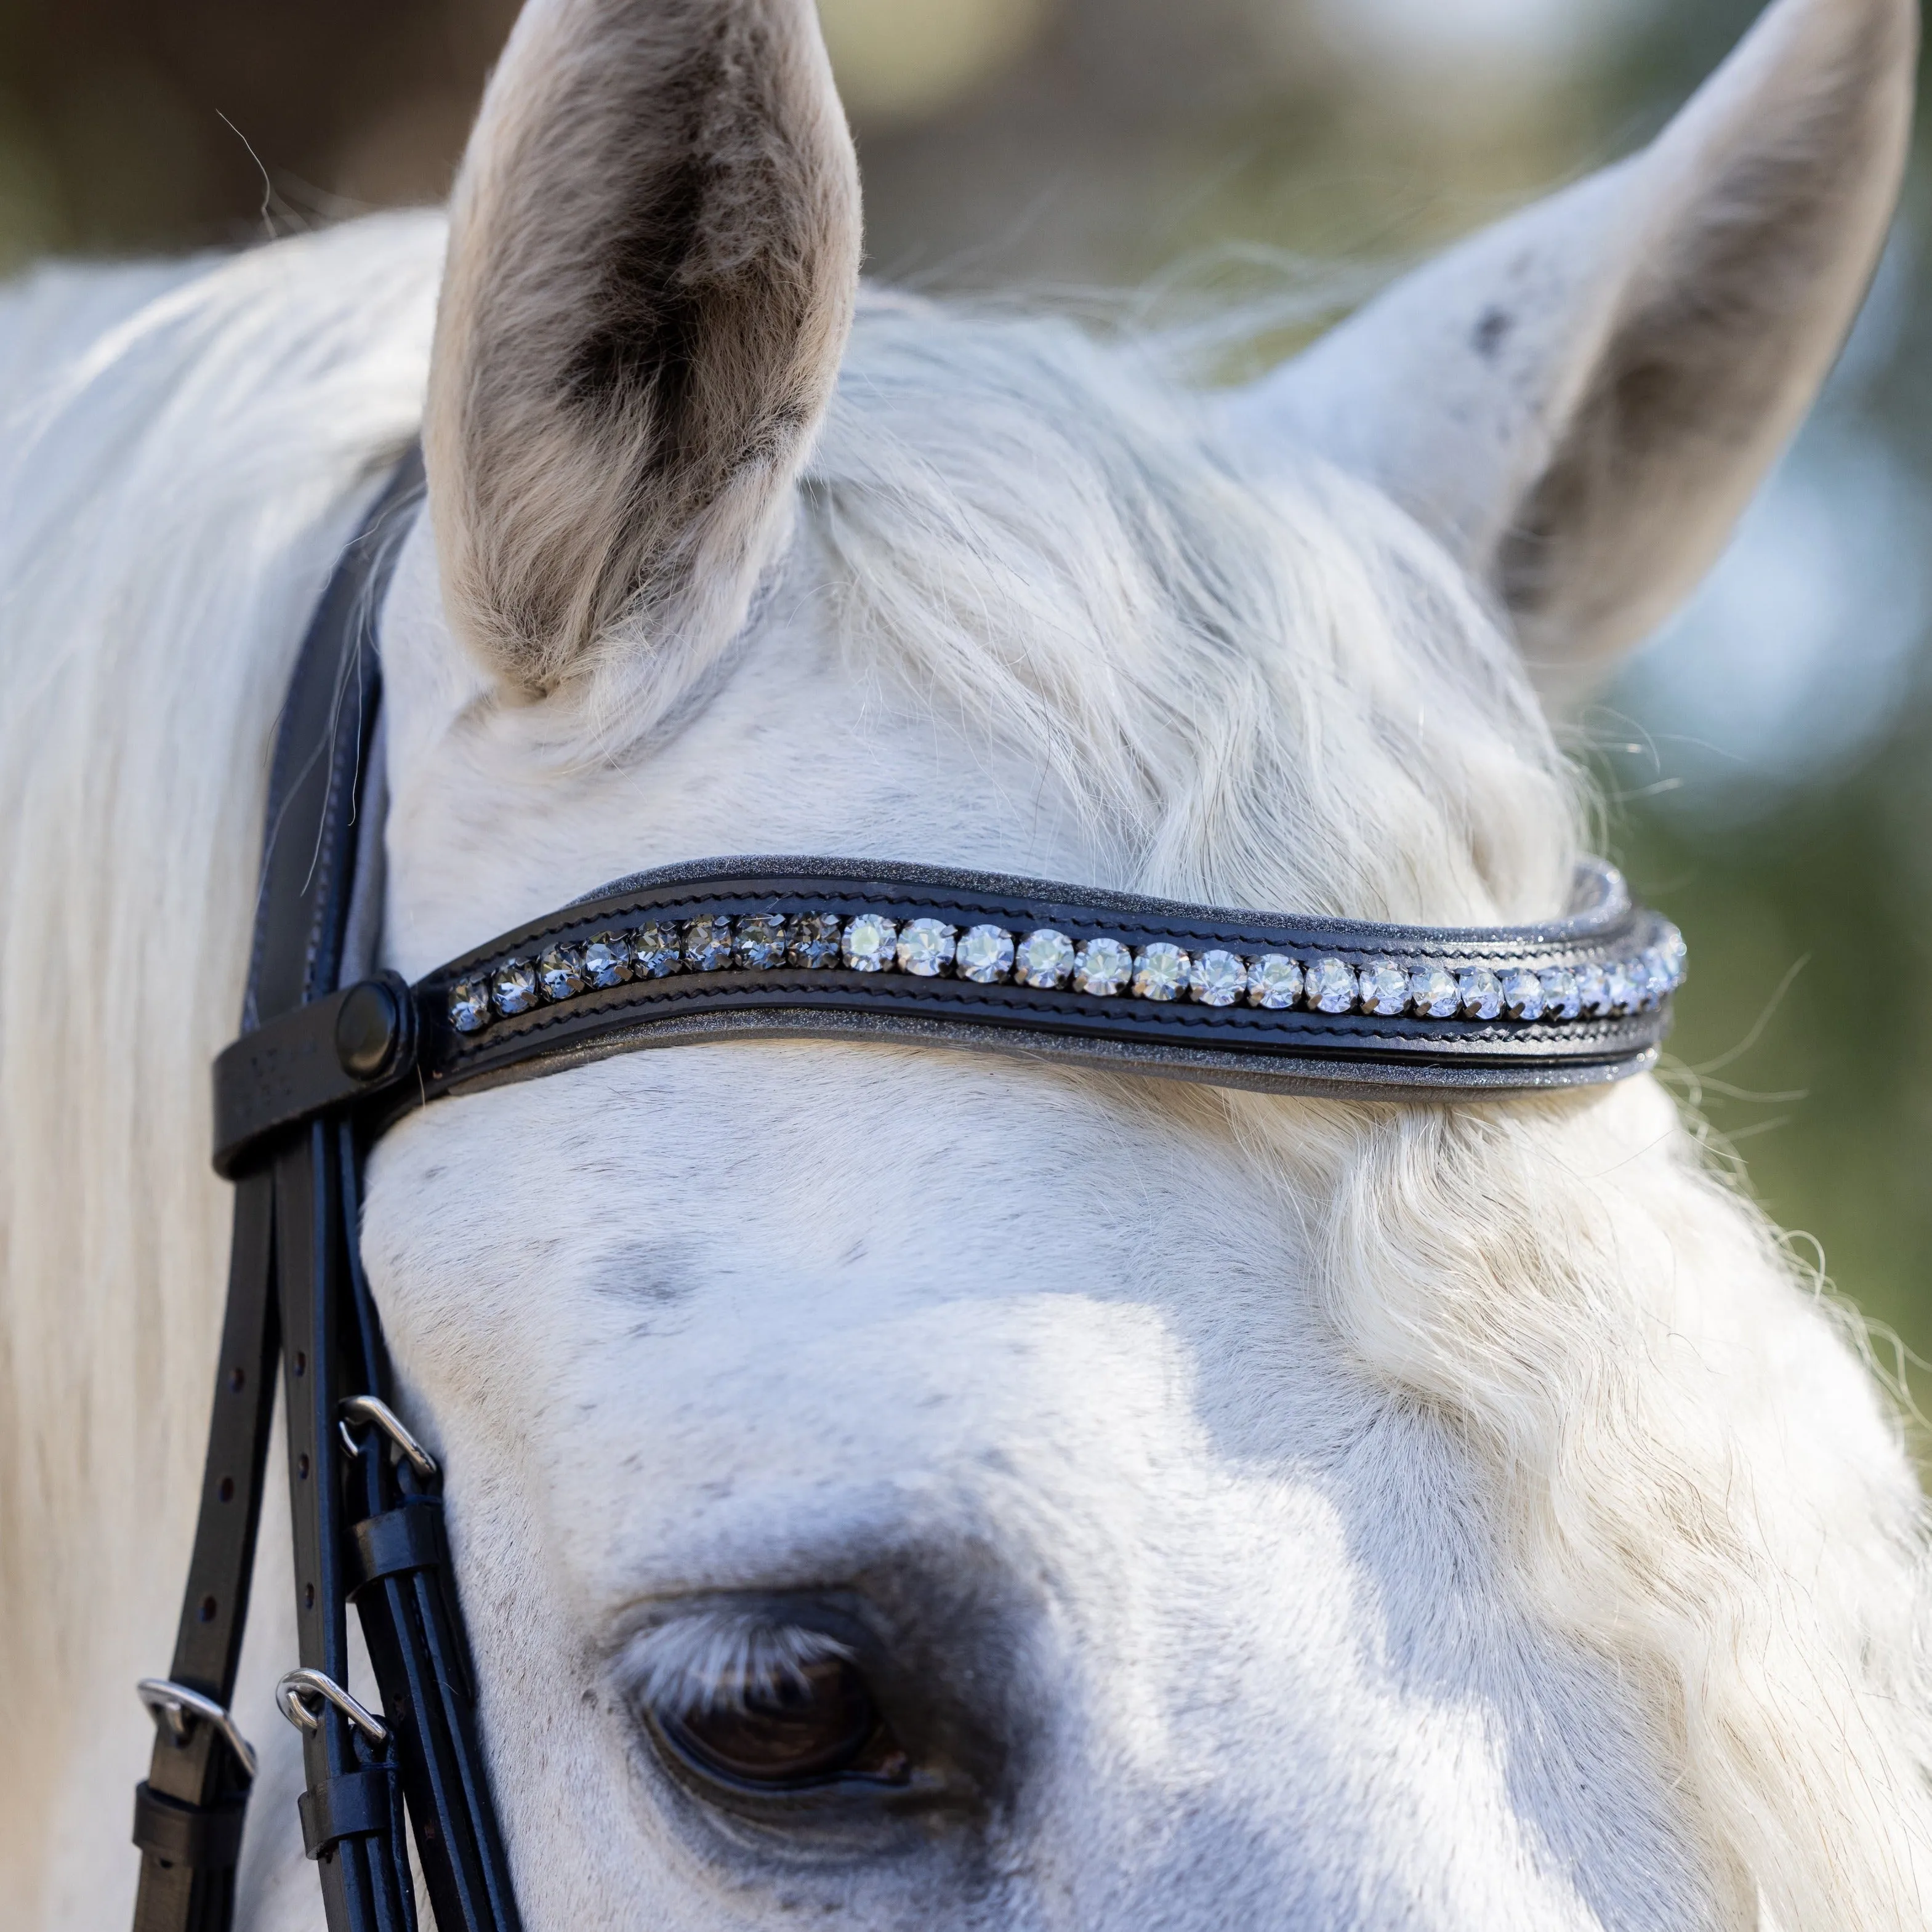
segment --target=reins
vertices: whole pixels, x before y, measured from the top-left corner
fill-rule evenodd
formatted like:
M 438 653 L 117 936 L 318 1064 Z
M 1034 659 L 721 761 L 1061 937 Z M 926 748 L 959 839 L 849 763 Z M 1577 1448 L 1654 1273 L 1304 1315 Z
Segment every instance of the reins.
M 1621 1080 L 1654 1064 L 1684 960 L 1676 929 L 1633 904 L 1612 868 L 1591 861 L 1568 918 L 1522 928 L 1426 928 L 1280 916 L 945 868 L 814 857 L 720 860 L 670 867 L 620 881 L 408 983 L 373 968 L 375 818 L 368 803 L 380 682 L 374 628 L 397 547 L 423 487 L 415 454 L 393 476 L 337 567 L 301 650 L 277 738 L 244 1032 L 215 1066 L 216 1168 L 236 1185 L 230 1282 L 200 1514 L 170 1673 L 140 1687 L 158 1724 L 148 1778 L 137 1790 L 134 1836 L 142 1856 L 135 1932 L 226 1932 L 255 1756 L 230 1717 L 247 1607 L 279 1362 L 286 1407 L 299 1655 L 276 1696 L 303 1736 L 302 1835 L 321 1878 L 330 1932 L 400 1932 L 415 1925 L 406 1815 L 440 1932 L 514 1932 L 519 1922 L 478 1728 L 477 1690 L 443 1527 L 439 1468 L 388 1404 L 387 1358 L 357 1245 L 363 1158 L 387 1125 L 443 1096 L 650 1046 L 768 1037 L 892 1041 L 1000 1052 L 1272 1091 L 1383 1100 L 1461 1100 Z M 349 1690 L 347 1606 L 355 1602 L 383 1706 L 373 1714 Z

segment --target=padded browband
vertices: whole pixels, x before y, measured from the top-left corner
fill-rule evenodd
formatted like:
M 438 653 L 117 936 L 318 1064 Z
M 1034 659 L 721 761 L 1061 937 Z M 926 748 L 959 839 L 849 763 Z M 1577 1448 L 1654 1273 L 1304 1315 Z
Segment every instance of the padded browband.
M 1400 927 L 1197 906 L 1049 882 L 908 865 L 785 856 L 687 863 L 630 877 L 451 963 L 410 987 L 392 974 L 361 982 L 242 1036 L 215 1063 L 215 1166 L 226 1174 L 245 1168 L 266 1139 L 328 1108 L 362 1103 L 372 1133 L 442 1095 L 534 1076 L 636 1048 L 729 1037 L 880 1040 L 998 1052 L 1268 1091 L 1360 1099 L 1446 1100 L 1604 1084 L 1653 1065 L 1682 968 L 1682 940 L 1665 920 L 1633 904 L 1614 868 L 1594 860 L 1580 870 L 1575 912 L 1544 926 L 1492 928 Z M 1070 968 L 1053 984 L 1022 983 L 1030 962 L 1049 982 L 1078 949 L 1102 940 L 1081 991 Z M 1136 967 L 1112 990 L 1096 963 L 1132 956 Z M 1438 968 L 1460 982 L 1461 999 L 1426 1000 L 1445 986 Z M 970 965 L 952 949 L 980 928 Z M 1300 983 L 1294 1005 L 1257 1004 Z M 1248 993 L 1264 961 L 1274 978 Z

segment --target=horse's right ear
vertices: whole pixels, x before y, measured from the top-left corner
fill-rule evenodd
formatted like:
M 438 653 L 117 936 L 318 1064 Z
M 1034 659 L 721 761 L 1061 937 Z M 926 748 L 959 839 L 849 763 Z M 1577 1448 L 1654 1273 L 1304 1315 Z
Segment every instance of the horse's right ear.
M 463 639 L 510 686 L 538 694 L 608 665 L 668 690 L 738 629 L 758 574 L 782 535 L 794 482 L 830 396 L 850 326 L 861 242 L 856 163 L 810 0 L 530 0 L 489 86 L 455 190 L 424 428 L 430 502 L 448 616 Z

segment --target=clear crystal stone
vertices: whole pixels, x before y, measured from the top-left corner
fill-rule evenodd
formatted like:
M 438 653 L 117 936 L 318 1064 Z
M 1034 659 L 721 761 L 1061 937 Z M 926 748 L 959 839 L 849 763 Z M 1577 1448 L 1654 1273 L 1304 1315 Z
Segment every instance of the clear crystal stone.
M 1502 988 L 1496 975 L 1487 968 L 1477 968 L 1466 970 L 1459 976 L 1459 987 L 1464 1016 L 1474 1019 L 1492 1020 L 1498 1017 L 1503 1009 Z
M 1601 965 L 1592 964 L 1577 968 L 1576 975 L 1581 1012 L 1598 1017 L 1606 1016 L 1613 1010 L 1605 970 Z
M 1376 962 L 1360 968 L 1358 977 L 1358 999 L 1363 1012 L 1382 1016 L 1394 1016 L 1404 1012 L 1408 1000 L 1408 976 L 1392 962 Z
M 1666 946 L 1660 944 L 1647 950 L 1645 957 L 1648 976 L 1652 1006 L 1660 1005 L 1675 992 L 1681 980 L 1672 952 Z
M 1666 922 L 1662 926 L 1656 949 L 1662 959 L 1668 980 L 1668 991 L 1674 992 L 1685 980 L 1688 966 L 1688 948 L 1682 934 L 1675 926 Z
M 674 922 L 652 922 L 642 926 L 631 935 L 632 959 L 634 974 L 638 976 L 655 978 L 674 974 L 680 970 L 682 962 L 680 934 Z
M 956 972 L 962 978 L 981 984 L 995 983 L 1004 980 L 1013 968 L 1016 946 L 1010 932 L 989 924 L 973 926 L 958 940 L 956 950 Z
M 586 982 L 578 948 L 561 945 L 548 949 L 538 959 L 537 969 L 539 988 L 544 1000 L 553 1002 L 571 998 L 584 991 Z
M 592 987 L 608 988 L 627 981 L 633 976 L 629 945 L 623 935 L 607 933 L 592 937 L 583 950 L 582 967 L 586 980 Z
M 1076 956 L 1075 949 L 1068 937 L 1052 929 L 1041 929 L 1028 933 L 1016 949 L 1014 977 L 1020 983 L 1040 988 L 1063 986 L 1072 970 Z
M 1541 980 L 1535 972 L 1519 968 L 1504 974 L 1502 982 L 1504 1008 L 1510 1019 L 1526 1022 L 1535 1022 L 1543 1017 L 1544 996 Z
M 1247 964 L 1242 957 L 1223 950 L 1214 948 L 1196 957 L 1190 968 L 1188 983 L 1190 996 L 1196 1001 L 1214 1006 L 1230 1006 L 1240 1000 L 1247 987 Z
M 921 916 L 907 922 L 901 929 L 896 946 L 896 962 L 899 970 L 919 976 L 938 976 L 955 957 L 956 928 L 935 918 Z
M 532 963 L 514 959 L 498 969 L 493 978 L 491 990 L 497 1011 L 506 1016 L 521 1013 L 534 1007 L 538 1003 L 539 994 L 536 970 Z
M 838 915 L 826 913 L 806 913 L 794 916 L 790 920 L 787 958 L 792 966 L 808 970 L 821 970 L 836 965 L 840 957 L 842 922 Z
M 1294 959 L 1278 954 L 1268 954 L 1254 960 L 1250 968 L 1246 998 L 1250 1005 L 1274 1011 L 1298 1006 L 1303 995 L 1304 977 L 1301 966 Z
M 1633 1014 L 1640 1009 L 1642 987 L 1628 962 L 1615 962 L 1606 968 L 1606 996 L 1612 1013 L 1620 1015 Z
M 1540 975 L 1546 1018 L 1568 1021 L 1578 1018 L 1582 1010 L 1582 996 L 1576 972 L 1561 968 L 1546 970 Z
M 842 941 L 842 957 L 845 965 L 858 972 L 878 972 L 892 964 L 896 937 L 896 922 L 880 914 L 868 914 L 856 916 L 847 923 Z
M 1409 1010 L 1418 1017 L 1443 1019 L 1459 1016 L 1462 1006 L 1461 992 L 1455 976 L 1439 964 L 1416 968 L 1410 973 L 1407 991 Z
M 1160 1001 L 1173 1000 L 1187 988 L 1191 962 L 1187 951 L 1166 942 L 1156 942 L 1141 950 L 1136 956 L 1132 990 L 1138 997 Z
M 1316 961 L 1306 970 L 1304 998 L 1309 1009 L 1333 1015 L 1350 1012 L 1355 1006 L 1359 992 L 1359 983 L 1355 970 L 1339 958 L 1327 958 Z
M 1675 989 L 1675 978 L 1668 958 L 1661 946 L 1653 946 L 1645 952 L 1644 962 L 1647 981 L 1646 1006 L 1654 1008 L 1661 1005 Z
M 1117 939 L 1105 937 L 1090 940 L 1079 947 L 1072 968 L 1072 984 L 1079 991 L 1094 994 L 1117 995 L 1130 980 L 1133 970 L 1133 957 L 1130 948 Z
M 492 1016 L 490 993 L 487 982 L 479 980 L 459 982 L 448 989 L 448 1010 L 451 1024 L 458 1031 L 467 1034 L 480 1030 L 488 1024 Z
M 788 921 L 782 914 L 755 914 L 742 916 L 738 921 L 734 942 L 734 957 L 738 967 L 758 970 L 771 970 L 783 966 L 786 954 Z
M 682 932 L 682 956 L 687 970 L 712 972 L 724 970 L 730 963 L 733 945 L 733 920 L 727 915 L 701 916 L 685 922 Z

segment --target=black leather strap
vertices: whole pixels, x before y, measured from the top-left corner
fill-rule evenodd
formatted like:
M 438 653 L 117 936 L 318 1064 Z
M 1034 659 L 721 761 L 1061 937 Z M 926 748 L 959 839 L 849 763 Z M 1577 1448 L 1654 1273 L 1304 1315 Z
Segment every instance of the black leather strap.
M 1616 873 L 1594 863 L 1580 878 L 1581 910 L 1544 926 L 1494 929 L 1406 928 L 1190 905 L 1049 882 L 904 865 L 792 857 L 684 864 L 630 878 L 490 943 L 405 988 L 391 976 L 236 1042 L 216 1066 L 217 1167 L 230 1172 L 259 1145 L 319 1108 L 364 1105 L 372 1133 L 411 1107 L 466 1088 L 525 1078 L 617 1052 L 724 1036 L 877 1038 L 1091 1061 L 1115 1068 L 1240 1087 L 1361 1098 L 1452 1098 L 1600 1084 L 1648 1070 L 1669 1024 L 1668 995 L 1634 998 L 1620 1010 L 1524 1019 L 1229 1005 L 970 979 L 957 974 L 732 963 L 699 971 L 685 958 L 659 977 L 638 971 L 612 986 L 582 984 L 463 1032 L 452 1022 L 452 996 L 495 983 L 508 966 L 536 970 L 547 956 L 654 925 L 673 938 L 692 920 L 879 914 L 895 923 L 934 918 L 956 933 L 989 925 L 1014 936 L 1049 928 L 1074 944 L 1111 938 L 1134 952 L 1163 943 L 1196 956 L 1214 950 L 1364 967 L 1543 976 L 1632 965 L 1676 942 L 1666 921 L 1630 904 Z
M 236 1190 L 227 1304 L 217 1371 L 200 1513 L 170 1678 L 226 1708 L 232 1702 L 252 1576 L 273 1402 L 278 1331 L 272 1292 L 273 1190 L 266 1178 L 249 1178 Z M 138 1788 L 134 1839 L 142 1853 L 134 1932 L 228 1932 L 234 1909 L 234 1870 L 250 1782 L 248 1770 L 212 1724 L 158 1722 L 148 1780 Z
M 300 1795 L 298 1804 L 307 1856 L 316 1861 L 345 1838 L 385 1834 L 394 1829 L 398 1796 L 394 1773 L 386 1767 L 330 1778 Z
M 343 1451 L 338 1424 L 344 1396 L 384 1393 L 387 1366 L 357 1253 L 361 1150 L 334 1084 L 388 1072 L 387 1036 L 406 1047 L 412 1007 L 401 982 L 337 992 L 354 902 L 358 809 L 380 694 L 373 627 L 396 544 L 421 491 L 420 460 L 412 457 L 392 479 L 330 583 L 299 657 L 278 730 L 246 1010 L 248 1089 L 273 1118 L 230 1168 L 238 1181 L 228 1316 L 196 1550 L 174 1667 L 179 1683 L 225 1706 L 232 1691 L 251 1564 L 279 1334 L 289 1452 L 299 1662 L 346 1686 L 350 1673 L 346 1610 L 352 1580 L 365 1582 L 351 1526 L 400 1506 L 392 1475 Z M 429 1615 L 363 1614 L 388 1724 L 377 1742 L 326 1700 L 305 1703 L 304 1835 L 319 1871 L 330 1932 L 413 1932 L 415 1915 L 400 1790 L 407 1786 L 432 1901 L 442 1932 L 514 1932 L 518 1923 L 473 1721 L 473 1682 L 440 1538 L 432 1571 L 378 1577 L 370 1594 L 434 1583 Z M 144 1862 L 136 1932 L 228 1932 L 246 1775 L 217 1728 L 202 1720 L 160 1734 L 136 1816 Z M 419 1774 L 428 1760 L 457 1768 L 437 1780 Z M 440 1504 L 428 1497 L 409 1505 L 440 1519 Z
M 205 1868 L 212 1872 L 230 1870 L 238 1860 L 246 1810 L 245 1793 L 212 1807 L 184 1803 L 155 1790 L 149 1783 L 136 1786 L 133 1842 L 166 1868 Z
M 449 1561 L 440 1500 L 427 1497 L 357 1522 L 354 1530 L 355 1557 L 352 1591 L 358 1592 L 380 1579 L 422 1570 L 442 1570 Z

